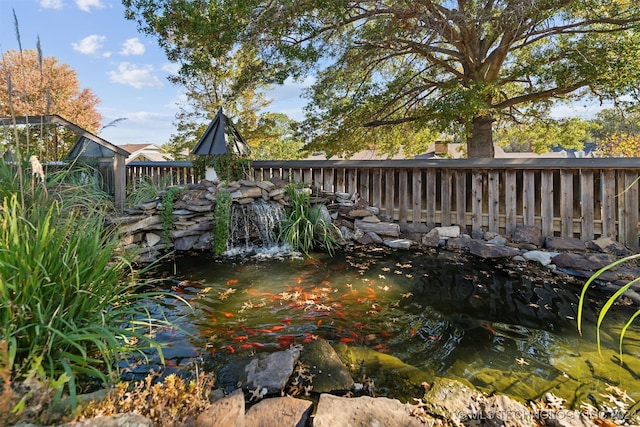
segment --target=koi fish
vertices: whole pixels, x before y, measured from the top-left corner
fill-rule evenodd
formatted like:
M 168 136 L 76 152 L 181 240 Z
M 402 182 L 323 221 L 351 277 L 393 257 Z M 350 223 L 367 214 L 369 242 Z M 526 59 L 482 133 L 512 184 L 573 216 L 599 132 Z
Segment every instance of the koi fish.
M 276 325 L 271 328 L 270 327 L 270 332 L 273 332 L 281 330 L 285 328 L 287 326 L 283 325 Z
M 232 337 L 232 340 L 238 342 L 242 342 L 247 340 L 248 338 L 248 336 L 246 335 L 239 335 L 241 336 L 236 336 Z
M 234 317 L 234 314 L 229 312 L 221 312 L 222 315 L 227 318 L 231 318 Z
M 340 342 L 345 343 L 353 343 L 355 341 L 354 338 L 346 337 L 341 337 L 339 340 Z
M 226 348 L 231 354 L 235 354 L 235 350 L 233 346 L 228 345 L 223 348 Z
M 283 319 L 282 318 L 281 323 L 288 325 L 290 325 L 292 320 L 290 317 L 287 317 Z
M 240 281 L 237 279 L 229 279 L 228 281 L 227 279 L 226 285 L 229 286 L 235 284 L 236 284 Z
M 244 344 L 243 344 L 238 347 L 240 350 L 247 351 L 252 349 L 253 348 L 251 344 L 247 343 L 246 343 Z
M 264 346 L 264 344 L 263 343 L 255 342 L 252 342 L 247 344 L 251 344 L 254 347 L 259 348 L 263 348 Z

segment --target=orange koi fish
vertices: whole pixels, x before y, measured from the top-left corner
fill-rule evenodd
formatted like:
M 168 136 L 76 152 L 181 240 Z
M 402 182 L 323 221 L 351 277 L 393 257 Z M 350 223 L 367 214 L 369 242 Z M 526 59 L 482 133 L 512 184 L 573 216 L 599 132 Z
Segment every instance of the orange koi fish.
M 229 279 L 228 281 L 227 279 L 226 285 L 229 286 L 235 284 L 236 284 L 240 281 L 237 279 Z
M 238 342 L 242 342 L 247 340 L 248 338 L 248 336 L 246 335 L 239 335 L 241 336 L 236 336 L 232 337 L 232 340 Z
M 224 347 L 232 354 L 235 354 L 235 350 L 233 346 L 228 345 Z
M 222 315 L 227 318 L 231 318 L 234 317 L 233 313 L 227 312 L 221 312 Z
M 354 338 L 346 337 L 341 337 L 339 340 L 340 342 L 345 343 L 353 343 L 355 341 Z
M 273 332 L 281 330 L 285 328 L 287 326 L 283 325 L 276 325 L 271 328 L 270 327 L 270 332 Z

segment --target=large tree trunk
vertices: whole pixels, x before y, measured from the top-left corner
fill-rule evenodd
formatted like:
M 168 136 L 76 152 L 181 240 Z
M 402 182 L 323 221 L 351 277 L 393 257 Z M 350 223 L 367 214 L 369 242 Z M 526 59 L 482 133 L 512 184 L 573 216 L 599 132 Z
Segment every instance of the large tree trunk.
M 480 116 L 473 119 L 471 134 L 467 139 L 467 153 L 469 158 L 493 158 L 495 154 L 494 150 L 492 134 L 492 128 L 493 118 L 489 115 L 484 116 Z

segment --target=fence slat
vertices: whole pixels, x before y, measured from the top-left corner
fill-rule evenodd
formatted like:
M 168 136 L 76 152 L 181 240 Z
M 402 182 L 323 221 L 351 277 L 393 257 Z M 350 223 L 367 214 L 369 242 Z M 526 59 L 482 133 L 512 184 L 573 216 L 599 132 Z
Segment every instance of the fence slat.
M 625 194 L 624 203 L 624 212 L 625 218 L 624 222 L 625 228 L 621 230 L 621 234 L 624 235 L 624 241 L 634 246 L 638 246 L 638 219 L 639 215 L 638 190 L 638 174 L 628 170 L 624 172 L 624 190 Z
M 517 219 L 516 212 L 517 200 L 516 177 L 516 172 L 512 170 L 505 171 L 505 182 L 504 186 L 505 190 L 505 229 L 507 234 L 513 233 L 517 225 Z
M 553 171 L 545 170 L 541 172 L 541 230 L 543 236 L 552 236 L 554 228 L 554 178 Z
M 422 180 L 422 173 L 420 169 L 413 169 L 412 174 L 412 192 L 413 196 L 412 207 L 412 223 L 418 223 L 422 222 L 422 207 L 423 203 Z M 425 198 L 427 197 L 425 194 Z M 428 218 L 428 212 L 427 215 Z
M 399 172 L 399 187 L 398 192 L 399 214 L 398 221 L 401 223 L 407 223 L 408 219 L 408 206 L 410 206 L 410 201 L 408 189 L 408 171 L 405 169 L 401 169 Z
M 474 170 L 472 173 L 472 216 L 471 214 L 472 222 L 472 231 L 482 231 L 482 222 L 483 216 L 482 212 L 483 198 L 483 175 L 482 171 Z
M 456 181 L 456 219 L 457 223 L 462 227 L 466 227 L 466 173 L 463 171 L 458 171 L 458 169 L 455 173 Z
M 613 239 L 617 239 L 616 212 L 616 175 L 614 170 L 604 170 L 601 176 L 601 187 L 602 209 L 602 235 Z
M 535 210 L 535 176 L 534 171 L 526 170 L 523 173 L 523 224 L 526 226 L 534 226 Z
M 581 238 L 588 240 L 592 240 L 594 237 L 594 222 L 595 218 L 594 213 L 594 207 L 593 203 L 584 203 L 588 200 L 594 200 L 594 175 L 592 170 L 582 170 L 580 175 L 581 205 L 580 203 L 581 213 Z
M 426 208 L 426 223 L 435 225 L 437 221 L 436 218 L 436 205 L 437 201 L 436 196 L 436 171 L 432 169 L 428 169 L 426 172 L 425 180 L 426 178 L 426 190 L 425 194 Z M 447 197 L 450 204 L 450 196 L 448 193 Z M 450 211 L 449 214 L 450 217 Z
M 499 183 L 499 172 L 491 169 L 488 174 L 488 191 L 487 195 L 488 199 L 488 230 L 499 230 L 500 223 L 499 222 L 499 206 L 500 202 Z
M 451 194 L 452 177 L 450 169 L 443 169 L 441 172 L 441 223 L 442 226 L 449 226 L 452 224 L 451 217 Z M 432 220 L 434 225 L 436 224 L 435 218 L 430 220 L 427 216 L 427 222 L 429 225 Z M 434 202 L 435 205 L 435 199 Z
M 395 185 L 394 174 L 394 169 L 385 169 L 385 181 L 384 185 L 385 191 L 385 211 L 386 215 L 390 218 L 394 218 L 394 204 L 395 206 L 394 197 L 394 189 Z
M 573 205 L 574 201 L 573 196 L 573 171 L 569 170 L 560 170 L 560 205 L 561 227 L 561 237 L 573 237 Z

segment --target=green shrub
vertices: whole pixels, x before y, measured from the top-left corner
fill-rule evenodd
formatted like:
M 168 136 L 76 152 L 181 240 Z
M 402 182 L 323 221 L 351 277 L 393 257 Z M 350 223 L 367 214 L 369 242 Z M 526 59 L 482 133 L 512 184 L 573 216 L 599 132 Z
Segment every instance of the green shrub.
M 280 235 L 280 239 L 289 244 L 294 250 L 299 250 L 308 255 L 310 251 L 317 247 L 326 249 L 332 256 L 335 248 L 338 244 L 339 231 L 334 224 L 324 218 L 321 210 L 319 206 L 312 206 L 310 200 L 310 189 L 300 188 L 294 184 L 287 185 L 287 194 L 290 200 L 285 219 L 281 225 Z
M 174 214 L 173 216 L 175 202 L 175 198 L 182 192 L 182 189 L 177 187 L 172 187 L 167 190 L 162 197 L 161 207 L 160 208 L 160 214 L 162 222 L 163 232 L 163 239 L 166 243 L 170 241 L 170 233 L 173 228 Z
M 213 250 L 215 254 L 221 254 L 226 250 L 230 232 L 230 225 L 232 202 L 232 198 L 229 192 L 225 189 L 221 189 L 216 196 L 216 203 L 213 215 Z

